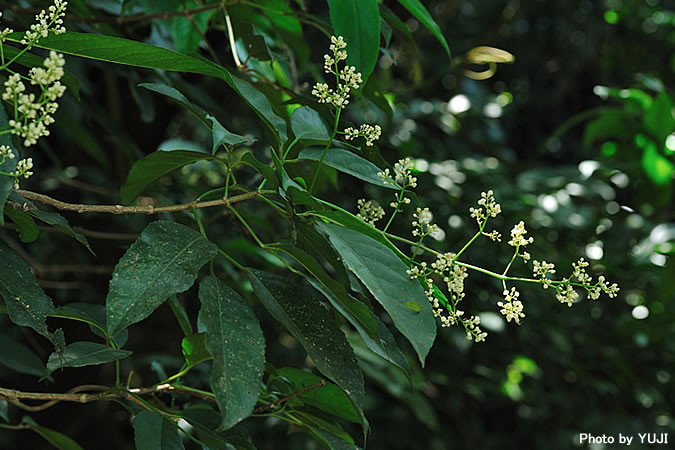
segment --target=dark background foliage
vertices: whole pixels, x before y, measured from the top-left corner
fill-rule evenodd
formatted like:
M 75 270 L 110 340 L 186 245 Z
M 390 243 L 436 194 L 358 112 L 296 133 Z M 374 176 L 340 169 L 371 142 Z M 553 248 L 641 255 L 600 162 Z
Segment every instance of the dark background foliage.
M 379 122 L 385 130 L 377 148 L 387 163 L 408 155 L 417 159 L 420 198 L 446 232 L 435 248 L 456 251 L 476 231 L 467 211 L 484 190 L 493 189 L 505 213 L 493 222 L 504 234 L 521 219 L 535 239 L 533 257 L 556 262 L 560 273 L 581 255 L 592 261 L 592 274 L 602 273 L 622 287 L 618 299 L 580 302 L 571 309 L 557 302 L 553 294 L 534 286 L 520 288 L 527 315 L 522 326 L 506 325 L 495 315 L 502 288 L 494 279 L 474 273 L 467 280 L 467 299 L 473 311 L 480 312 L 489 335 L 486 344 L 469 344 L 459 329 L 442 329 L 423 370 L 414 363 L 414 391 L 398 371 L 371 357 L 359 359 L 367 379 L 367 416 L 372 429 L 368 444 L 373 449 L 573 448 L 579 432 L 609 435 L 666 432 L 673 438 L 674 301 L 672 182 L 655 183 L 632 136 L 625 142 L 608 135 L 584 143 L 588 124 L 605 113 L 604 109 L 577 121 L 578 114 L 597 108 L 622 108 L 626 99 L 599 96 L 597 86 L 640 89 L 652 97 L 673 95 L 675 27 L 674 3 L 668 0 L 476 1 L 425 1 L 447 39 L 456 62 L 452 67 L 439 41 L 395 2 L 383 2 L 405 23 L 413 39 L 395 28 L 389 46 L 382 51 L 370 84 L 387 98 L 362 96 L 348 112 L 345 120 Z M 253 150 L 265 160 L 265 133 L 247 105 L 220 80 L 194 75 L 178 75 L 68 58 L 67 68 L 81 79 L 81 102 L 70 96 L 64 99 L 52 135 L 32 154 L 39 172 L 24 187 L 77 203 L 118 203 L 118 192 L 133 162 L 177 137 L 208 148 L 209 136 L 196 120 L 175 104 L 136 86 L 141 82 L 169 80 L 233 131 L 258 138 Z M 103 304 L 111 271 L 135 235 L 149 222 L 146 216 L 69 215 L 70 223 L 87 229 L 130 234 L 125 241 L 90 238 L 97 257 L 58 234 L 43 232 L 38 241 L 22 248 L 56 305 L 77 301 Z M 308 2 L 301 36 L 263 19 L 258 9 L 242 5 L 229 8 L 237 32 L 244 37 L 252 28 L 266 35 L 268 48 L 290 79 L 277 81 L 265 62 L 255 63 L 271 82 L 258 84 L 287 116 L 284 93 L 275 84 L 292 88 L 291 102 L 313 103 L 309 87 L 319 78 L 328 37 L 312 24 L 329 29 L 328 7 L 322 2 Z M 62 404 L 35 416 L 40 424 L 69 434 L 85 448 L 133 448 L 133 432 L 125 409 L 111 401 L 84 405 Z M 132 366 L 133 385 L 150 385 L 181 366 L 180 331 L 167 305 L 131 330 L 127 348 L 139 348 Z M 216 166 L 200 163 L 161 181 L 144 195 L 164 204 L 184 202 L 224 181 Z M 284 273 L 278 262 L 253 246 L 245 230 L 228 215 L 208 213 L 210 236 L 245 265 Z M 267 343 L 267 359 L 275 366 L 307 367 L 304 350 L 253 300 Z M 168 21 L 154 20 L 123 25 L 67 23 L 69 30 L 104 33 L 173 47 Z M 286 424 L 259 417 L 246 422 L 258 449 L 319 448 L 306 434 L 287 434 Z M 499 64 L 493 77 L 480 81 L 465 76 L 466 62 L 465 53 L 480 45 L 502 48 L 515 56 L 514 64 Z M 326 180 L 321 195 L 353 212 L 356 199 L 368 195 L 387 205 L 389 193 L 354 183 L 338 174 L 336 184 Z M 241 208 L 265 241 L 279 240 L 288 234 L 288 225 L 257 203 Z M 48 390 L 61 393 L 75 385 L 113 378 L 110 365 L 54 373 Z M 499 271 L 510 257 L 487 241 L 472 246 L 468 262 Z M 234 68 L 221 17 L 213 19 L 206 36 L 223 65 Z M 28 432 L 0 432 L 1 448 L 47 448 L 43 441 Z M 2 385 L 28 391 L 42 390 L 44 385 L 0 367 Z M 165 3 L 148 1 L 124 2 L 135 15 L 171 9 Z M 25 330 L 11 332 L 46 359 L 51 350 Z M 195 288 L 178 297 L 194 322 L 199 307 Z M 235 287 L 247 289 L 236 270 L 224 262 L 215 269 Z M 85 2 L 95 17 L 114 12 L 117 2 Z M 29 24 L 32 16 L 7 9 L 3 20 Z M 87 339 L 88 327 L 67 324 L 71 340 Z M 196 369 L 188 379 L 197 385 L 208 379 L 207 371 Z M 400 219 L 393 232 L 406 236 L 410 231 L 408 221 Z M 3 229 L 2 238 L 16 242 L 14 231 Z M 455 107 L 464 100 L 471 107 L 459 113 Z M 190 217 L 177 214 L 172 219 L 190 224 Z M 605 142 L 618 142 L 618 151 L 610 152 Z M 640 111 L 624 119 L 642 121 Z M 65 265 L 79 266 L 81 270 L 65 271 Z

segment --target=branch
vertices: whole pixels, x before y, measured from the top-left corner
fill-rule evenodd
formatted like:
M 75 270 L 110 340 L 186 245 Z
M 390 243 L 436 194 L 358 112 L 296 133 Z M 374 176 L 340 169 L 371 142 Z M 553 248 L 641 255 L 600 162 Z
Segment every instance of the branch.
M 126 390 L 113 387 L 94 385 L 84 385 L 73 388 L 66 393 L 44 393 L 24 392 L 0 387 L 0 399 L 3 399 L 24 410 L 31 412 L 35 412 L 42 411 L 62 401 L 81 403 L 89 403 L 95 401 L 105 400 L 124 399 L 140 403 L 133 395 L 143 395 L 167 392 L 177 392 L 190 395 L 210 401 L 216 400 L 208 394 L 166 384 L 151 387 L 131 389 Z M 42 400 L 47 402 L 40 405 L 33 406 L 24 404 L 21 400 Z M 90 391 L 99 391 L 95 393 Z
M 326 384 L 324 380 L 321 381 L 313 385 L 307 387 L 299 391 L 293 393 L 289 395 L 267 405 L 262 406 L 253 410 L 253 414 L 261 413 L 267 410 L 275 408 L 279 405 L 292 399 L 296 397 L 312 390 L 322 387 Z
M 80 213 L 89 212 L 116 214 L 138 213 L 143 214 L 157 214 L 167 212 L 174 212 L 187 210 L 193 208 L 203 208 L 217 206 L 227 206 L 254 198 L 259 195 L 258 191 L 250 192 L 227 198 L 201 202 L 191 202 L 183 204 L 156 207 L 152 205 L 142 206 L 102 205 L 91 205 L 67 203 L 50 197 L 46 195 L 24 190 L 17 190 L 16 193 L 27 199 L 37 201 L 52 206 L 57 209 L 67 211 L 72 211 Z M 27 211 L 38 209 L 25 204 L 21 205 L 13 202 L 7 202 L 7 205 L 16 209 Z
M 217 9 L 223 9 L 229 2 L 222 2 L 188 10 L 168 11 L 158 13 L 137 15 L 122 17 L 85 18 L 69 14 L 65 15 L 65 20 L 78 23 L 90 24 L 103 23 L 114 23 L 121 24 L 156 19 L 167 19 L 178 16 L 185 16 L 186 18 L 190 15 L 196 14 L 207 11 Z M 37 14 L 42 10 L 38 8 L 22 8 L 16 5 L 2 6 L 18 14 Z

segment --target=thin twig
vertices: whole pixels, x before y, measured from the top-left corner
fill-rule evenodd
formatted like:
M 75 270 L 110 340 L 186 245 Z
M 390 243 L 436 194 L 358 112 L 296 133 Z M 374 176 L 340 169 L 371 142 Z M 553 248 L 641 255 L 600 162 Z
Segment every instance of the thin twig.
M 228 198 L 201 202 L 191 202 L 183 204 L 156 207 L 152 205 L 142 206 L 100 205 L 91 205 L 67 203 L 50 197 L 46 195 L 24 190 L 17 190 L 16 193 L 27 199 L 37 201 L 52 206 L 57 209 L 67 211 L 72 211 L 80 213 L 90 212 L 116 214 L 127 214 L 131 213 L 150 214 L 157 214 L 167 212 L 175 212 L 187 210 L 191 208 L 203 208 L 217 206 L 229 206 L 236 203 L 252 199 L 259 195 L 258 191 L 249 192 Z M 36 208 L 27 205 L 18 205 L 12 202 L 7 202 L 8 205 L 17 209 L 28 211 Z
M 262 406 L 257 408 L 253 410 L 252 414 L 258 414 L 270 409 L 276 408 L 277 406 L 305 393 L 323 386 L 326 384 L 324 380 L 323 380 L 313 385 L 307 387 L 299 391 L 293 393 L 289 395 L 267 405 Z
M 215 399 L 203 393 L 167 384 L 157 386 L 125 390 L 113 387 L 94 385 L 84 385 L 73 388 L 66 393 L 40 393 L 19 391 L 0 387 L 0 398 L 5 400 L 22 409 L 31 412 L 43 411 L 62 401 L 80 403 L 88 403 L 103 400 L 125 399 L 133 401 L 146 408 L 148 408 L 134 396 L 170 392 L 180 392 L 210 401 L 215 401 Z M 21 400 L 42 400 L 46 403 L 33 406 L 25 404 Z
M 113 23 L 122 24 L 148 20 L 157 19 L 167 19 L 178 16 L 194 15 L 199 13 L 216 9 L 222 9 L 230 2 L 221 2 L 187 10 L 171 11 L 149 14 L 145 14 L 122 17 L 85 18 L 69 14 L 65 16 L 64 20 L 79 23 L 89 24 L 104 23 Z M 3 5 L 4 8 L 7 8 L 18 14 L 37 14 L 42 10 L 38 8 L 22 8 L 16 5 Z

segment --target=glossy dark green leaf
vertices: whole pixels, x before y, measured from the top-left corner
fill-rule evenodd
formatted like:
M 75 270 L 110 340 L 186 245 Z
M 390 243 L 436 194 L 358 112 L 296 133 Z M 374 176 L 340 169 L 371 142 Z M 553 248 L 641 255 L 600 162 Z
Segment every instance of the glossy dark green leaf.
M 9 196 L 13 189 L 15 179 L 12 177 L 0 175 L 0 225 L 4 225 L 4 214 L 5 204 Z M 15 172 L 18 161 L 18 151 L 14 148 L 10 134 L 2 134 L 0 137 L 0 144 L 9 147 L 12 151 L 15 157 L 11 159 L 7 158 L 0 165 L 0 171 L 7 173 Z M 4 129 L 9 127 L 8 119 L 3 105 L 0 105 L 0 129 Z
M 194 426 L 198 436 L 204 440 L 209 439 L 224 443 L 228 443 L 237 450 L 256 450 L 246 429 L 241 426 L 237 426 L 231 429 L 220 432 L 215 432 L 222 420 L 221 415 L 209 408 L 194 407 L 183 410 L 180 414 L 190 425 Z
M 4 300 L 8 310 L 10 320 L 17 325 L 29 327 L 50 340 L 59 351 L 65 347 L 65 340 L 61 329 L 53 333 L 49 332 L 46 322 L 46 317 L 55 312 L 55 308 L 51 300 L 44 292 L 38 283 L 31 269 L 24 260 L 19 257 L 14 251 L 10 249 L 4 241 L 0 241 L 0 261 L 2 261 L 2 270 L 0 270 L 0 295 Z
M 183 450 L 184 446 L 175 424 L 165 417 L 147 410 L 142 410 L 133 419 L 133 424 L 136 450 Z
M 395 326 L 410 342 L 415 350 L 422 365 L 436 337 L 436 325 L 431 308 L 423 289 L 416 280 L 411 280 L 405 271 L 409 268 L 386 246 L 366 235 L 351 229 L 331 224 L 318 224 L 317 226 L 326 233 L 336 250 L 343 258 L 348 268 L 359 278 L 392 318 Z M 407 301 L 417 303 L 421 310 L 415 312 L 406 305 Z
M 294 414 L 304 427 L 308 429 L 309 433 L 331 450 L 354 450 L 356 447 L 353 439 L 345 432 L 342 429 L 338 423 L 330 421 L 304 411 L 299 411 L 295 410 Z
M 381 178 L 377 176 L 377 173 L 382 171 L 381 169 L 369 161 L 354 153 L 345 149 L 329 148 L 322 163 L 367 182 L 386 189 L 398 189 L 390 184 L 384 185 Z M 323 149 L 308 148 L 301 151 L 298 158 L 319 161 L 323 153 Z
M 27 214 L 39 220 L 52 226 L 59 231 L 75 239 L 83 245 L 93 254 L 94 254 L 86 237 L 80 233 L 74 231 L 67 220 L 59 213 L 43 211 L 39 209 L 30 201 L 22 197 L 16 192 L 11 192 L 9 199 L 12 201 L 29 207 Z
M 265 343 L 261 328 L 256 317 L 244 301 L 233 289 L 214 277 L 207 277 L 200 283 L 199 296 L 202 305 L 199 314 L 199 320 L 207 328 L 206 347 L 214 359 L 211 375 L 210 383 L 223 417 L 218 431 L 230 428 L 250 415 L 257 401 L 261 386 L 265 362 Z
M 14 371 L 24 374 L 40 377 L 45 374 L 45 365 L 31 349 L 22 344 L 17 342 L 8 336 L 0 333 L 0 363 Z
M 379 53 L 380 33 L 380 15 L 377 0 L 327 0 L 330 8 L 330 17 L 336 36 L 343 36 L 347 46 L 346 50 L 348 54 L 347 63 L 356 67 L 358 72 L 361 72 L 364 84 L 373 70 Z
M 218 248 L 199 233 L 181 224 L 165 221 L 156 221 L 147 226 L 135 243 L 131 246 L 117 264 L 113 273 L 106 302 L 106 314 L 108 333 L 112 336 L 131 325 L 146 318 L 170 296 L 186 290 L 192 286 L 200 268 L 214 257 Z
M 309 356 L 320 371 L 344 390 L 353 400 L 362 409 L 365 395 L 363 378 L 351 348 L 344 335 L 321 302 L 295 283 L 290 282 L 279 276 L 250 268 L 249 275 L 256 295 L 274 318 L 281 322 L 306 350 Z
M 17 210 L 10 207 L 10 208 L 5 209 L 5 213 L 12 221 L 16 226 L 21 242 L 27 243 L 35 241 L 39 234 L 39 230 L 35 222 L 30 215 L 22 211 Z
M 105 345 L 93 342 L 86 342 L 85 341 L 72 343 L 66 346 L 65 350 L 62 354 L 52 353 L 49 358 L 47 364 L 48 373 L 50 374 L 56 370 L 66 367 L 80 367 L 103 364 L 119 360 L 130 356 L 133 352 L 125 350 L 114 349 Z
M 330 140 L 330 133 L 318 112 L 307 106 L 303 106 L 296 109 L 291 116 L 291 128 L 296 137 L 313 140 L 326 141 Z
M 140 42 L 111 36 L 88 33 L 67 32 L 60 35 L 50 34 L 47 38 L 42 38 L 36 46 L 42 48 L 54 50 L 67 54 L 114 63 L 146 68 L 181 72 L 196 73 L 221 78 L 241 96 L 254 110 L 274 135 L 277 147 L 287 139 L 287 129 L 285 121 L 274 113 L 267 97 L 247 82 L 233 77 L 227 69 L 212 62 L 194 55 L 186 55 Z M 4 37 L 9 41 L 20 42 L 24 33 L 16 32 Z
M 451 53 L 447 42 L 438 25 L 433 19 L 428 11 L 420 0 L 398 0 L 401 5 L 403 6 L 425 26 L 436 38 L 442 45 L 448 55 L 451 59 Z
M 675 129 L 675 118 L 673 115 L 673 102 L 666 92 L 661 92 L 648 110 L 644 118 L 644 122 L 645 126 L 655 139 L 661 148 L 664 144 L 666 139 Z
M 208 154 L 199 152 L 180 150 L 170 151 L 163 151 L 159 150 L 150 154 L 143 159 L 136 162 L 132 167 L 128 175 L 124 185 L 120 188 L 120 196 L 122 204 L 129 204 L 135 200 L 145 189 L 160 178 L 186 165 L 202 160 L 214 160 L 216 158 Z
M 361 414 L 354 406 L 347 395 L 337 386 L 324 380 L 325 385 L 308 391 L 303 393 L 298 396 L 304 403 L 315 407 L 325 412 L 342 418 L 355 423 L 361 423 Z M 322 378 L 315 375 L 309 372 L 293 368 L 281 368 L 277 370 L 277 374 L 287 379 L 293 383 L 296 392 L 312 387 L 321 382 Z
M 7 422 L 9 421 L 8 410 L 8 402 L 5 400 L 0 400 L 0 418 Z

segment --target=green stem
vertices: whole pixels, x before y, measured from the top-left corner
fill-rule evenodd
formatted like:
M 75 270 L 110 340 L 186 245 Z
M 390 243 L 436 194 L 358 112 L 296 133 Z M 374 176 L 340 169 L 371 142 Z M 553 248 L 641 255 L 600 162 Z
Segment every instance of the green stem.
M 315 172 L 313 179 L 310 185 L 309 192 L 311 194 L 318 177 L 319 173 L 328 150 L 334 139 L 337 133 L 342 108 L 338 107 L 336 110 L 336 114 L 332 133 L 324 149 Z
M 454 264 L 455 262 L 463 253 L 483 232 L 487 223 L 487 217 L 482 223 L 479 228 L 479 230 L 464 246 L 455 256 L 451 264 Z
M 265 244 L 261 241 L 257 235 L 253 230 L 248 223 L 238 212 L 234 207 L 230 205 L 228 208 L 238 219 L 244 226 L 248 231 L 261 248 L 265 248 Z

